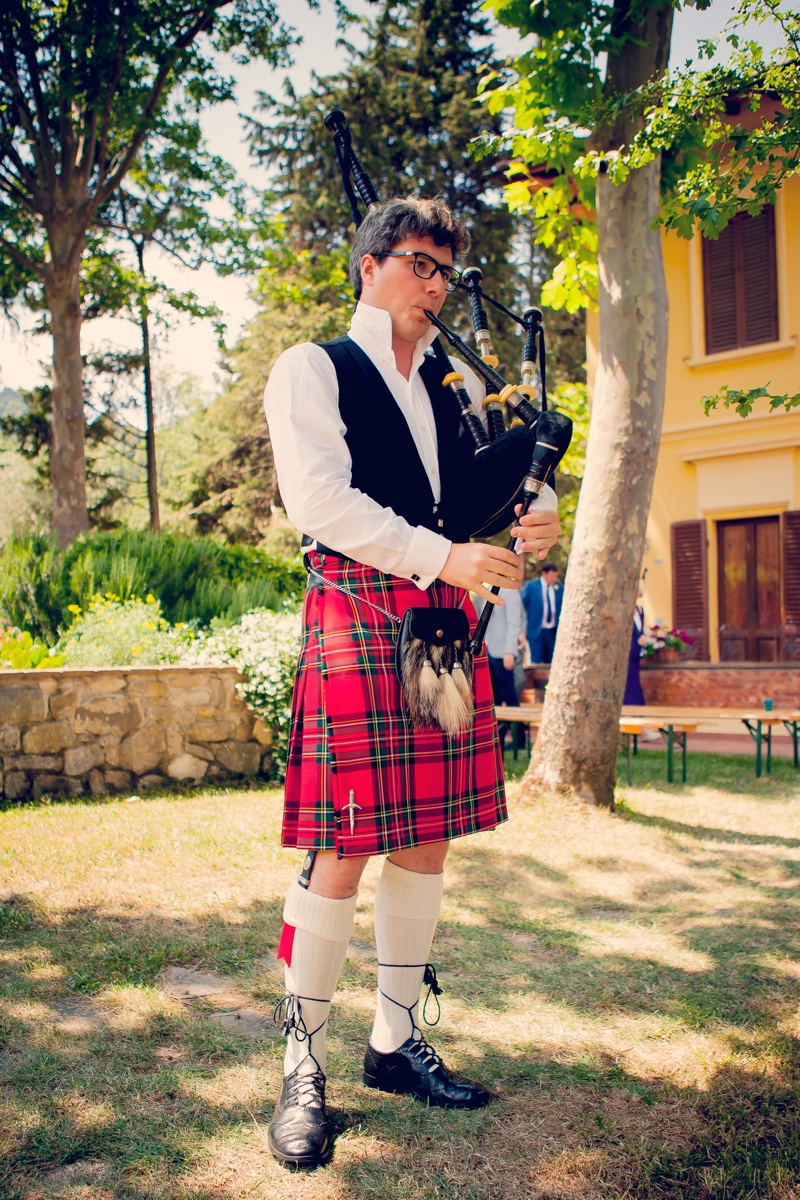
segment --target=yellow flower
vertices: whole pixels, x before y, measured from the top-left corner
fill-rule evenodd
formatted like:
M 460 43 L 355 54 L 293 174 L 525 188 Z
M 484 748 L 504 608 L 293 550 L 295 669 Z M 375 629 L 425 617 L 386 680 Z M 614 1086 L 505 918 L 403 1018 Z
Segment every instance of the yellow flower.
M 80 614 L 82 610 L 79 605 L 74 604 L 68 605 L 68 611 L 69 611 L 76 615 Z
M 156 628 L 156 626 L 155 622 L 150 621 L 146 623 L 146 628 L 152 630 Z
M 137 645 L 132 648 L 132 653 L 135 654 L 141 653 L 141 647 Z
M 155 598 L 152 593 L 148 593 L 145 599 L 146 603 L 150 604 L 155 603 Z

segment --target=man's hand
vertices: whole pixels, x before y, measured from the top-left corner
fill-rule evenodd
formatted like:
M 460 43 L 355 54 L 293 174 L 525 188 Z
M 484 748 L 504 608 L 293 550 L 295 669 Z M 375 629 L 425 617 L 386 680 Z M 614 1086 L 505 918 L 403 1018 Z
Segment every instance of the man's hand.
M 439 577 L 446 583 L 469 590 L 492 603 L 503 605 L 504 601 L 489 590 L 493 586 L 515 589 L 519 587 L 523 576 L 522 565 L 519 555 L 502 547 L 477 542 L 473 543 L 454 543 Z
M 537 555 L 539 559 L 544 559 L 560 533 L 560 524 L 557 512 L 533 507 L 511 530 L 511 536 L 524 539 L 519 548 L 521 552 L 529 552 Z M 518 517 L 522 506 L 518 505 L 516 511 Z
M 506 653 L 503 658 L 503 662 L 504 668 L 508 671 L 513 671 L 515 664 L 515 656 L 510 653 Z

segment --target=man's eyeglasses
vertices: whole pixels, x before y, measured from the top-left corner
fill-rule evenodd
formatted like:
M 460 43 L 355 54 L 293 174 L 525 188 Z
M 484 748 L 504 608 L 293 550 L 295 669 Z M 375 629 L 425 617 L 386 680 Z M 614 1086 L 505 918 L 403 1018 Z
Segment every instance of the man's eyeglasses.
M 393 257 L 402 258 L 413 257 L 413 271 L 420 278 L 426 280 L 433 278 L 437 271 L 441 274 L 447 291 L 451 292 L 456 289 L 461 277 L 460 272 L 453 267 L 439 263 L 425 252 L 406 251 L 385 252 L 375 255 L 376 258 Z

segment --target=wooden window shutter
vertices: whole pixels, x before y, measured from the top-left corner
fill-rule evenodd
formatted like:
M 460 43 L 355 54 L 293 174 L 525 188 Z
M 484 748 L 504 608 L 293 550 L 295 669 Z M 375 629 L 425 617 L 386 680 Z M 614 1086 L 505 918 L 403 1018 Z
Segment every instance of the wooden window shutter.
M 736 348 L 738 344 L 736 273 L 734 234 L 733 220 L 722 231 L 717 241 L 702 238 L 706 354 L 712 354 Z
M 694 639 L 694 644 L 684 653 L 684 657 L 708 662 L 708 606 L 706 521 L 700 520 L 676 522 L 671 525 L 673 626 L 684 631 Z
M 784 620 L 787 625 L 794 625 L 800 629 L 800 510 L 791 510 L 783 513 L 783 562 Z
M 702 243 L 705 331 L 706 353 L 711 354 L 777 340 L 779 336 L 774 206 L 766 205 L 755 218 L 742 212 L 732 219 L 715 242 L 704 237 Z

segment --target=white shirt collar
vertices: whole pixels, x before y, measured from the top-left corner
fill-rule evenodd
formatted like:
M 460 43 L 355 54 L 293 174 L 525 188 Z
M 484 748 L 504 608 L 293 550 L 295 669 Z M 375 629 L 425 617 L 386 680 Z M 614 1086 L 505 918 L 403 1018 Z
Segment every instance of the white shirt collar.
M 391 316 L 387 311 L 359 301 L 350 323 L 349 330 L 350 336 L 377 361 L 383 361 L 396 369 L 396 361 L 392 346 L 392 335 Z M 415 375 L 420 365 L 425 352 L 435 339 L 439 332 L 433 326 L 418 340 L 413 354 L 411 376 Z

